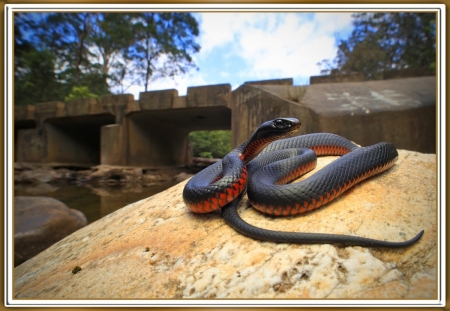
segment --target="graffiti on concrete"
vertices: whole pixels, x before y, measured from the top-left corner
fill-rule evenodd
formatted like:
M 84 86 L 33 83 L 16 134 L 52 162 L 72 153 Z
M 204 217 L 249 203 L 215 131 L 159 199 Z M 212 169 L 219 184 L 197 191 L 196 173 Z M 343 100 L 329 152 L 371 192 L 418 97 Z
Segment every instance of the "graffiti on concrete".
M 392 90 L 386 89 L 387 90 L 375 91 L 371 90 L 370 94 L 362 95 L 352 95 L 348 92 L 336 93 L 326 93 L 327 100 L 332 101 L 338 101 L 340 109 L 349 111 L 352 110 L 357 110 L 362 109 L 367 115 L 372 111 L 367 107 L 382 106 L 405 106 L 418 107 L 422 104 L 417 100 L 411 100 L 411 96 L 405 96 L 404 94 L 398 93 Z

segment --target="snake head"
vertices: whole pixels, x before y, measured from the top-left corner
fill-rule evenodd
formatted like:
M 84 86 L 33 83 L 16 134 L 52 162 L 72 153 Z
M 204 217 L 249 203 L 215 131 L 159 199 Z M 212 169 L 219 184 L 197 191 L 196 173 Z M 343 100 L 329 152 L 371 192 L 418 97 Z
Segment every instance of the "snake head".
M 299 129 L 301 125 L 300 121 L 294 118 L 279 118 L 262 123 L 258 128 L 253 134 L 249 140 L 244 144 L 244 149 L 242 153 L 242 159 L 247 162 L 254 158 L 263 148 L 273 141 L 290 135 L 295 132 Z
M 264 139 L 264 140 L 268 139 L 272 141 L 285 137 L 295 132 L 300 128 L 301 124 L 299 120 L 294 118 L 279 118 L 265 122 L 258 128 L 254 134 L 257 138 L 255 139 Z
M 281 130 L 288 129 L 296 130 L 299 128 L 301 124 L 299 120 L 294 118 L 279 118 L 267 122 L 269 123 L 271 122 L 273 127 L 274 127 Z

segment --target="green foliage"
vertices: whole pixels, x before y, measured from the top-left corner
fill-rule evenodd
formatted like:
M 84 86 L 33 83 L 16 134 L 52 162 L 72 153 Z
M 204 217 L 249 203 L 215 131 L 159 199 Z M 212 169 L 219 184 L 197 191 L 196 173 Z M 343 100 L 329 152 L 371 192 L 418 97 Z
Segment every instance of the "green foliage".
M 199 34 L 197 21 L 189 14 L 181 13 L 162 13 L 146 12 L 135 16 L 137 21 L 133 25 L 133 30 L 135 41 L 127 56 L 133 61 L 132 72 L 137 73 L 139 85 L 143 85 L 146 92 L 149 84 L 152 80 L 164 77 L 173 77 L 177 75 L 183 74 L 195 66 L 191 57 L 191 54 L 198 52 L 201 47 L 193 40 Z M 159 67 L 155 66 L 156 63 L 162 64 Z
M 400 12 L 398 13 L 357 13 L 353 15 L 354 21 L 354 29 L 350 37 L 346 40 L 341 40 L 338 45 L 338 52 L 333 64 L 327 60 L 318 63 L 322 68 L 323 73 L 344 73 L 358 72 L 363 73 L 366 79 L 378 79 L 381 72 L 390 70 L 412 68 L 422 68 L 435 69 L 436 48 L 435 44 L 436 36 L 436 17 L 434 13 L 410 13 Z
M 226 154 L 230 152 L 231 148 L 231 131 L 223 130 L 217 131 L 198 131 L 189 133 L 189 138 L 192 143 L 193 147 L 193 157 L 218 158 L 223 158 Z
M 74 86 L 72 89 L 72 90 L 66 98 L 65 96 L 65 100 L 79 99 L 92 98 L 96 98 L 99 97 L 95 94 L 90 92 L 88 87 L 84 86 L 78 86 L 80 87 Z
M 98 95 L 110 94 L 113 88 L 119 88 L 120 93 L 125 92 L 129 86 L 139 84 L 147 90 L 150 81 L 163 77 L 172 77 L 186 72 L 194 66 L 191 55 L 199 51 L 200 47 L 194 40 L 199 34 L 197 22 L 190 13 L 154 13 L 150 12 L 130 13 L 105 13 L 82 12 L 78 13 L 18 13 L 14 15 L 15 65 L 15 104 L 31 104 L 42 101 L 59 100 L 66 98 L 74 87 L 88 86 L 91 91 Z
M 54 64 L 55 60 L 52 54 L 48 51 L 41 51 L 31 48 L 26 51 L 21 51 L 21 59 L 15 59 L 14 88 L 15 97 L 14 101 L 16 105 L 31 104 L 54 100 L 59 97 L 58 91 L 62 89 L 61 84 L 57 81 L 57 77 L 54 71 Z

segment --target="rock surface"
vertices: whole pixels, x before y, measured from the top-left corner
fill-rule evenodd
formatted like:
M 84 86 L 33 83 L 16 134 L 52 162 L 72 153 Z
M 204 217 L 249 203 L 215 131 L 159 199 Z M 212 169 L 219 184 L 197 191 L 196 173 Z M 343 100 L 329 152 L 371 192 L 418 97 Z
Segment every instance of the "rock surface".
M 337 245 L 307 245 L 279 244 L 254 240 L 241 235 L 225 224 L 219 213 L 195 214 L 188 211 L 182 199 L 182 191 L 185 181 L 161 193 L 129 205 L 74 233 L 23 264 L 14 269 L 14 298 L 60 298 L 240 298 L 328 298 L 399 299 L 406 298 L 437 299 L 436 278 L 436 207 L 436 155 L 399 150 L 399 160 L 393 168 L 352 188 L 335 201 L 312 213 L 293 217 L 268 217 L 248 207 L 246 198 L 240 203 L 239 212 L 246 221 L 257 226 L 277 230 L 336 233 L 399 241 L 411 238 L 424 228 L 425 233 L 419 242 L 409 248 L 395 249 L 344 247 Z M 330 162 L 334 157 L 319 158 L 318 167 Z M 71 271 L 78 266 L 82 269 L 75 275 Z
M 69 208 L 62 202 L 49 197 L 34 197 L 16 196 L 14 202 L 14 263 L 16 266 L 31 258 L 75 231 L 87 225 L 87 220 L 82 212 Z
M 42 183 L 47 183 L 53 181 L 53 180 L 61 177 L 62 176 L 54 171 L 55 170 L 48 169 L 39 168 L 35 170 L 28 170 L 24 171 L 20 174 L 15 175 L 15 182 L 21 182 Z
M 184 176 L 180 181 L 188 178 L 186 172 L 193 170 L 198 171 L 214 161 L 210 161 L 207 163 L 194 163 L 192 168 L 178 167 L 156 167 L 152 168 L 142 167 L 129 167 L 102 165 L 94 166 L 88 169 L 80 169 L 56 168 L 63 164 L 54 164 L 53 167 L 47 164 L 17 162 L 14 164 L 15 172 L 14 181 L 18 184 L 31 184 L 36 186 L 40 186 L 44 183 L 59 184 L 64 184 L 68 182 L 74 182 L 78 184 L 108 185 L 129 184 L 139 184 L 147 186 L 151 186 L 174 181 L 178 181 L 177 176 Z

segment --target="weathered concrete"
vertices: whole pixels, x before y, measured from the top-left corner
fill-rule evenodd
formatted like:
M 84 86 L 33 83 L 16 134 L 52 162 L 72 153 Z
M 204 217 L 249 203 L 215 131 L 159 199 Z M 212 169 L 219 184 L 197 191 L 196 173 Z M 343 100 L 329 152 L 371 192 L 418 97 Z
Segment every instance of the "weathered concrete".
M 46 142 L 46 160 L 49 162 L 74 163 L 79 163 L 85 165 L 92 165 L 100 163 L 101 137 L 101 127 L 114 122 L 114 116 L 110 114 L 105 113 L 101 114 L 72 117 L 55 118 L 47 121 L 44 127 Z
M 348 82 L 361 82 L 365 80 L 364 75 L 361 73 L 352 73 L 348 74 L 337 74 L 329 75 L 311 76 L 310 79 L 310 84 L 327 83 Z
M 14 118 L 15 122 L 25 121 L 30 120 L 28 121 L 35 120 L 35 113 L 36 107 L 33 105 L 23 105 L 21 106 L 15 106 L 14 109 Z
M 224 106 L 230 108 L 231 104 L 230 100 L 231 98 L 231 84 L 219 84 L 217 85 L 213 85 L 193 87 L 188 87 L 187 91 L 186 104 L 187 107 L 193 107 L 216 106 Z
M 436 76 L 435 70 L 431 70 L 428 68 L 408 68 L 408 69 L 384 71 L 378 74 L 380 80 L 395 79 L 408 78 L 413 77 Z M 310 84 L 327 83 L 352 82 L 361 82 L 367 80 L 362 73 L 354 72 L 355 73 L 341 74 L 336 74 L 313 76 L 310 77 Z
M 62 117 L 66 116 L 65 104 L 64 102 L 56 101 L 51 101 L 53 102 L 37 103 L 35 106 L 35 117 L 37 122 L 40 127 L 42 127 L 44 120 L 52 118 Z
M 29 136 L 30 134 L 23 136 L 19 140 L 19 130 L 22 131 L 28 129 L 33 129 L 37 127 L 35 116 L 35 105 L 24 105 L 20 106 L 14 107 L 14 160 L 16 162 L 18 159 L 18 155 L 19 151 L 23 151 L 23 149 L 18 148 L 18 143 L 27 145 L 30 138 Z M 32 147 L 33 151 L 32 152 L 40 154 L 39 147 Z M 39 160 L 43 157 L 36 157 L 36 155 L 32 155 L 31 158 Z
M 126 139 L 125 125 L 112 124 L 101 127 L 101 136 L 100 163 L 105 163 L 119 165 L 127 165 L 127 157 L 128 145 Z
M 236 146 L 246 141 L 259 125 L 268 120 L 274 119 L 278 117 L 285 116 L 296 117 L 303 123 L 298 134 L 311 133 L 313 129 L 311 123 L 304 121 L 312 119 L 311 110 L 294 101 L 282 97 L 277 94 L 270 91 L 263 86 L 244 84 L 233 92 L 233 103 L 232 118 L 233 122 L 232 127 L 232 145 Z M 288 89 L 292 87 L 285 85 L 279 86 L 272 86 L 272 88 L 283 89 Z M 300 98 L 304 92 L 300 91 L 296 93 Z M 306 87 L 297 87 L 301 90 Z
M 314 84 L 306 87 L 302 86 L 274 85 L 249 86 L 243 85 L 233 92 L 233 97 L 235 106 L 233 110 L 233 147 L 242 142 L 264 121 L 281 116 L 290 116 L 298 118 L 302 123 L 302 128 L 297 134 L 321 132 L 330 132 L 344 136 L 365 146 L 384 141 L 393 143 L 396 147 L 430 153 L 436 153 L 436 108 L 435 77 L 422 77 L 404 79 L 361 82 L 347 83 Z M 237 132 L 237 128 L 243 129 L 243 133 Z M 290 106 L 298 106 L 295 110 Z
M 332 132 L 358 142 L 365 146 L 382 141 L 390 142 L 400 149 L 417 150 L 428 153 L 436 153 L 436 112 L 435 77 L 423 77 L 421 78 L 414 78 L 391 80 L 370 81 L 359 83 L 316 84 L 308 87 L 303 104 L 314 112 L 317 117 L 314 121 L 314 132 Z
M 252 81 L 248 81 L 243 84 L 258 85 L 293 85 L 293 78 L 285 78 L 283 79 L 272 79 L 266 80 Z
M 105 111 L 115 116 L 116 122 L 117 124 L 121 124 L 125 115 L 129 111 L 135 111 L 135 102 L 133 94 L 120 94 L 118 95 L 110 95 L 100 96 L 98 99 L 98 103 L 103 109 Z
M 143 110 L 164 109 L 168 109 L 173 108 L 175 100 L 178 96 L 178 91 L 175 89 L 168 89 L 170 90 L 165 90 L 146 92 L 141 92 L 139 98 L 139 104 Z
M 326 83 L 307 86 L 294 86 L 292 78 L 247 82 L 232 92 L 229 84 L 189 87 L 186 96 L 178 96 L 178 92 L 173 89 L 140 93 L 139 101 L 129 94 L 101 96 L 98 100 L 88 99 L 59 102 L 38 103 L 35 108 L 28 106 L 15 107 L 15 161 L 26 162 L 47 162 L 78 163 L 82 165 L 126 165 L 135 166 L 188 165 L 192 157 L 187 136 L 190 131 L 227 129 L 232 131 L 232 145 L 236 146 L 246 140 L 262 122 L 282 116 L 297 117 L 303 124 L 297 135 L 316 132 L 330 132 L 342 135 L 363 145 L 368 145 L 381 141 L 389 141 L 399 148 L 434 153 L 436 145 L 436 108 L 435 81 L 433 77 L 415 78 L 347 83 Z
M 255 226 L 277 230 L 348 234 L 397 241 L 408 240 L 424 228 L 425 233 L 419 242 L 406 249 L 347 247 L 335 245 L 307 245 L 281 244 L 257 241 L 240 234 L 224 223 L 220 213 L 194 214 L 187 209 L 182 199 L 183 182 L 161 193 L 127 206 L 72 234 L 35 257 L 14 269 L 14 294 L 15 299 L 62 299 L 197 298 L 233 298 L 350 299 L 354 298 L 377 299 L 436 299 L 437 217 L 436 156 L 400 150 L 398 162 L 389 171 L 368 180 L 346 192 L 341 198 L 313 212 L 295 217 L 268 217 L 247 206 L 246 198 L 240 205 L 239 212 L 244 219 Z M 319 158 L 319 168 L 332 161 L 334 157 Z M 77 265 L 83 269 L 75 275 L 71 272 Z
M 103 108 L 98 104 L 96 99 L 92 98 L 89 98 L 85 99 L 78 99 L 70 100 L 65 103 L 66 112 L 66 116 L 78 116 L 94 114 L 100 114 L 105 112 Z
M 46 146 L 45 139 L 40 129 L 22 129 L 17 131 L 14 149 L 15 153 L 14 155 L 15 161 L 26 162 L 40 162 L 44 159 L 46 159 Z

